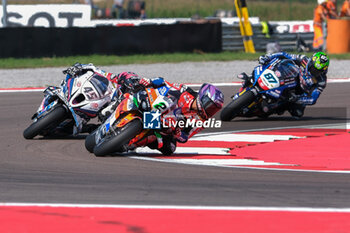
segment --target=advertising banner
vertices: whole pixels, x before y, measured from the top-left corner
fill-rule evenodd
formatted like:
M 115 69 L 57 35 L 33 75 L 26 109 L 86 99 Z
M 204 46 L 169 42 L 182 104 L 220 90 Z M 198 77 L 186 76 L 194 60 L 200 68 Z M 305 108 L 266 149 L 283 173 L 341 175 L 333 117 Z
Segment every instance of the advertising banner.
M 313 32 L 313 20 L 308 20 L 304 21 L 270 21 L 269 23 L 272 25 L 277 25 L 276 30 L 277 33 L 306 33 Z
M 7 27 L 21 27 L 26 26 L 33 27 L 31 26 L 40 27 L 87 27 L 91 26 L 91 6 L 83 4 L 42 4 L 38 5 L 7 5 Z M 3 19 L 3 9 L 1 5 L 0 10 L 0 18 Z M 4 27 L 2 21 L 0 23 L 0 27 Z

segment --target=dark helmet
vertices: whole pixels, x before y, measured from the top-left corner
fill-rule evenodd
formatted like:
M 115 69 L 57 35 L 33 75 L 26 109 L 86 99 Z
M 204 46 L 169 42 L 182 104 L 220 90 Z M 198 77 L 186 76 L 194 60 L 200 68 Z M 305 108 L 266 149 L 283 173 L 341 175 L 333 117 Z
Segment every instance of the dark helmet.
M 309 60 L 307 64 L 307 68 L 306 71 L 310 73 L 312 77 L 317 77 L 328 69 L 329 65 L 329 58 L 327 54 L 323 52 L 318 52 L 314 54 L 313 55 Z
M 199 115 L 204 119 L 208 119 L 211 117 L 223 107 L 224 100 L 224 96 L 221 90 L 211 84 L 204 83 L 201 87 L 198 92 L 197 100 L 197 104 Z
M 132 72 L 121 72 L 123 73 L 119 73 L 117 76 L 118 84 L 123 85 L 126 80 L 129 79 L 135 78 L 139 78 L 139 77 L 136 73 Z
M 122 72 L 117 75 L 118 84 L 121 86 L 121 90 L 123 93 L 127 91 L 137 91 L 140 87 L 139 80 L 142 78 L 133 72 Z

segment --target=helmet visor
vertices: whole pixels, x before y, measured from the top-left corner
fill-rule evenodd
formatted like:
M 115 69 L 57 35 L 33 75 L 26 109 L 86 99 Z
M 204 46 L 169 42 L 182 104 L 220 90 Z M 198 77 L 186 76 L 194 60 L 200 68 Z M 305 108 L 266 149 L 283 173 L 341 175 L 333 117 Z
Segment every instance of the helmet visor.
M 309 62 L 308 67 L 308 71 L 313 77 L 317 77 L 322 74 L 323 70 L 319 70 L 314 66 L 314 62 Z
M 208 118 L 213 116 L 219 109 L 215 103 L 207 96 L 203 96 L 201 99 L 202 110 L 206 116 L 205 118 Z

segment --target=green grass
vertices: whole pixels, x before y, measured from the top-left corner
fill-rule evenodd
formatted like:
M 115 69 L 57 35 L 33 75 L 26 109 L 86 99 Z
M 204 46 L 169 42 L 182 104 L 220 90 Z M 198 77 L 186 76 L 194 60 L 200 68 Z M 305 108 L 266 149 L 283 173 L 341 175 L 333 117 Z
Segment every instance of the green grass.
M 219 9 L 228 10 L 234 10 L 234 0 L 146 0 L 146 11 L 148 16 L 152 18 L 185 17 L 190 17 L 197 14 L 202 17 L 213 16 L 214 12 Z M 248 9 L 250 16 L 260 17 L 263 20 L 309 20 L 313 19 L 313 15 L 314 9 L 317 5 L 316 1 L 275 0 L 261 1 L 263 0 L 247 0 Z
M 289 20 L 312 20 L 313 18 L 314 8 L 318 5 L 314 2 L 307 2 L 289 1 L 291 2 L 286 1 L 282 2 L 269 0 L 270 1 L 253 1 L 249 3 L 248 8 L 250 16 L 255 16 L 260 18 L 260 20 L 270 21 Z
M 144 0 L 146 4 L 146 13 L 149 18 L 162 18 L 185 17 L 190 17 L 198 14 L 199 16 L 204 17 L 212 16 L 216 10 L 221 9 L 230 11 L 234 10 L 234 0 Z M 313 18 L 313 11 L 317 4 L 317 0 L 247 0 L 248 9 L 251 16 L 259 17 L 264 20 L 304 20 Z M 65 3 L 72 3 L 72 0 L 8 0 L 8 4 L 30 4 Z M 113 4 L 113 0 L 94 0 L 96 5 L 101 8 L 111 8 Z M 128 1 L 125 1 L 124 8 L 127 8 Z M 343 2 L 338 1 L 338 8 Z
M 74 64 L 75 62 L 86 63 L 92 63 L 100 65 L 98 66 L 105 65 L 138 64 L 163 63 L 176 63 L 186 61 L 214 61 L 212 60 L 223 61 L 234 60 L 242 58 L 249 59 L 254 59 L 255 56 L 251 54 L 239 53 L 221 52 L 223 53 L 208 53 L 197 52 L 193 53 L 182 53 L 160 54 L 138 55 L 114 56 L 101 55 L 81 56 L 64 57 L 42 58 L 27 58 L 15 59 L 17 58 L 0 59 L 0 69 L 4 69 L 38 67 L 51 67 L 68 66 Z
M 67 67 L 77 62 L 84 63 L 93 63 L 99 66 L 117 65 L 128 64 L 140 64 L 163 63 L 176 63 L 189 61 L 191 62 L 214 61 L 223 61 L 246 60 L 257 60 L 258 56 L 263 53 L 250 54 L 242 52 L 233 52 L 211 53 L 202 53 L 198 52 L 196 53 L 182 53 L 164 54 L 142 55 L 116 56 L 93 55 L 89 56 L 58 57 L 48 58 L 36 58 L 32 59 L 28 58 L 18 59 L 13 58 L 5 59 L 0 59 L 0 69 L 32 68 L 49 67 Z M 350 59 L 350 53 L 348 54 L 334 55 L 330 55 L 330 59 Z M 312 55 L 310 52 L 308 56 Z

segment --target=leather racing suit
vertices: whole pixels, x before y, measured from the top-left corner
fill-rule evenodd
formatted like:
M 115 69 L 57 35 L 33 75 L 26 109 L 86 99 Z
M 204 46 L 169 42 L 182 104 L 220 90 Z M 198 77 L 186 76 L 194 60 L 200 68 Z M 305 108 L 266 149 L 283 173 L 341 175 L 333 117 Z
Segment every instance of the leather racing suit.
M 173 154 L 176 149 L 177 143 L 185 143 L 194 135 L 203 130 L 203 127 L 196 127 L 196 125 L 188 125 L 184 124 L 184 127 L 180 127 L 179 125 L 172 124 L 169 122 L 179 122 L 181 121 L 186 122 L 194 120 L 195 121 L 204 121 L 195 110 L 191 109 L 191 104 L 195 101 L 197 96 L 197 92 L 183 84 L 171 83 L 160 78 L 157 79 L 159 86 L 164 86 L 169 89 L 167 95 L 172 101 L 173 104 L 169 111 L 164 119 L 164 124 L 168 126 L 167 128 L 162 128 L 160 131 L 161 138 L 155 135 L 151 135 L 140 142 L 138 142 L 137 146 L 147 146 L 153 149 L 157 149 L 165 155 L 169 155 Z

